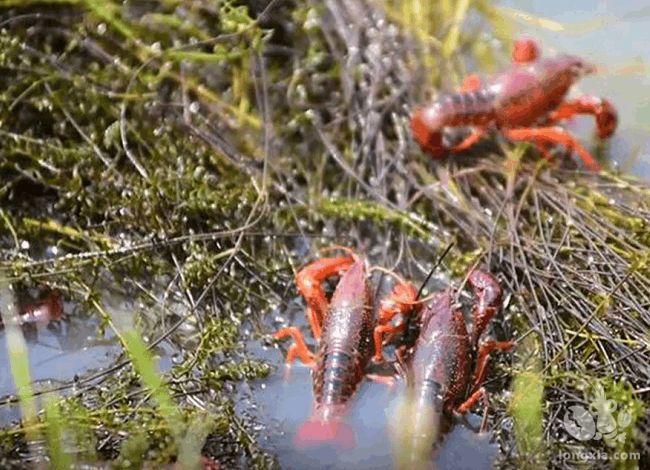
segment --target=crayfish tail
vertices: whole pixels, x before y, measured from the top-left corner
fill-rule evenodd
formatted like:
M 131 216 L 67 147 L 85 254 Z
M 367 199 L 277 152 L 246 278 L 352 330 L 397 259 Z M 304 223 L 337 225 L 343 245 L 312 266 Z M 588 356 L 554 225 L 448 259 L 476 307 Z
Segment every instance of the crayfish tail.
M 443 143 L 443 137 L 442 128 L 437 125 L 437 117 L 433 111 L 422 108 L 415 111 L 411 119 L 410 123 L 413 134 L 423 151 L 428 153 L 437 159 L 444 157 L 447 153 Z
M 343 449 L 353 449 L 356 445 L 356 437 L 354 431 L 350 426 L 338 419 L 325 421 L 314 419 L 310 419 L 299 428 L 294 440 L 294 443 L 301 448 L 313 447 L 323 445 L 330 444 Z

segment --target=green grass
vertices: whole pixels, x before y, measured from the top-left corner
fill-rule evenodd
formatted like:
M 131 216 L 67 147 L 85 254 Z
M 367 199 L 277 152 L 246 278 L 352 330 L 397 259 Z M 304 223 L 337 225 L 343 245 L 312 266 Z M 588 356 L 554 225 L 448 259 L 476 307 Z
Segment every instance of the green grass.
M 28 349 L 19 326 L 16 320 L 18 312 L 13 292 L 5 282 L 0 280 L 0 314 L 5 330 L 7 348 L 10 368 L 18 398 L 20 402 L 25 432 L 28 442 L 33 442 L 37 440 L 40 434 L 36 428 L 37 420 L 37 405 L 34 398 L 29 363 Z
M 544 401 L 544 380 L 538 355 L 539 351 L 538 341 L 531 336 L 517 346 L 517 355 L 519 359 L 519 370 L 515 374 L 512 387 L 512 397 L 510 402 L 509 409 L 514 421 L 514 430 L 518 456 L 520 464 L 537 468 L 546 468 L 547 464 L 544 454 L 543 425 Z
M 19 402 L 24 422 L 0 429 L 0 465 L 20 464 L 26 453 L 65 469 L 72 462 L 112 461 L 120 469 L 182 461 L 192 467 L 202 453 L 215 457 L 225 466 L 271 467 L 277 462 L 257 443 L 256 420 L 236 412 L 230 389 L 243 381 L 264 379 L 274 366 L 249 355 L 244 342 L 259 341 L 271 330 L 270 319 L 293 303 L 293 272 L 326 245 L 343 244 L 366 250 L 371 262 L 395 269 L 414 282 L 423 280 L 441 245 L 457 242 L 444 267 L 450 279 L 462 279 L 470 265 L 485 264 L 501 275 L 510 303 L 497 332 L 515 338 L 533 328 L 540 329 L 547 356 L 526 342 L 531 359 L 518 361 L 510 387 L 505 366 L 496 368 L 505 385 L 495 392 L 495 403 L 504 404 L 500 391 L 513 390 L 512 407 L 496 406 L 495 418 L 512 413 L 517 456 L 536 464 L 544 463 L 552 443 L 541 431 L 560 400 L 547 394 L 564 392 L 587 399 L 590 391 L 577 389 L 576 375 L 597 380 L 583 364 L 624 357 L 613 365 L 622 376 L 643 353 L 625 355 L 643 344 L 641 306 L 646 305 L 650 242 L 645 204 L 650 191 L 634 179 L 608 173 L 595 178 L 560 170 L 531 156 L 529 145 L 505 149 L 506 158 L 479 151 L 466 162 L 459 158 L 433 163 L 411 143 L 407 115 L 414 104 L 438 90 L 454 88 L 468 71 L 498 69 L 511 40 L 510 22 L 488 0 L 384 1 L 372 15 L 329 11 L 326 4 L 275 2 L 263 13 L 236 1 L 157 2 L 85 1 L 0 1 L 0 228 L 0 279 L 20 294 L 56 287 L 65 294 L 67 322 L 97 321 L 96 342 L 118 346 L 120 354 L 105 370 L 85 373 L 52 392 L 32 382 L 22 331 L 12 325 L 14 302 L 5 291 L 2 310 L 17 396 L 3 397 L 5 407 Z M 639 430 L 643 405 L 629 384 L 603 386 L 635 410 Z M 584 277 L 594 273 L 585 253 L 611 260 L 586 287 Z M 157 363 L 172 350 L 175 358 L 170 370 L 160 373 Z M 623 312 L 626 329 L 620 329 L 611 312 Z M 485 27 L 472 27 L 472 14 L 486 19 Z M 46 440 L 46 454 L 28 443 Z M 549 282 L 566 275 L 571 283 Z M 611 288 L 629 273 L 629 282 Z M 498 435 L 504 449 L 513 443 Z
M 69 424 L 63 417 L 60 409 L 56 402 L 56 398 L 49 398 L 46 400 L 44 421 L 46 428 L 46 439 L 51 467 L 57 470 L 62 470 L 71 468 L 73 461 L 72 457 L 68 452 L 66 448 L 66 443 L 68 442 Z

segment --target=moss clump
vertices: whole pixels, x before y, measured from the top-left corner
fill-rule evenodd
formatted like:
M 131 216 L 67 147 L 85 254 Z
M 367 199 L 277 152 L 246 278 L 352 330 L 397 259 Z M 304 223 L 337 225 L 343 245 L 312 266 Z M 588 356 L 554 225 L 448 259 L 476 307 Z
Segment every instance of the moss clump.
M 382 225 L 387 223 L 395 226 L 399 231 L 424 240 L 428 240 L 432 238 L 435 227 L 423 219 L 413 214 L 406 212 L 402 212 L 392 209 L 380 204 L 369 201 L 334 198 L 320 200 L 322 201 L 315 203 L 316 213 L 326 219 L 331 218 L 355 221 L 369 221 L 374 225 Z
M 532 328 L 539 332 L 544 351 L 541 375 L 552 387 L 546 409 L 551 416 L 576 392 L 575 374 L 589 377 L 593 363 L 608 364 L 637 387 L 648 379 L 637 365 L 647 363 L 647 350 L 634 350 L 647 342 L 648 264 L 647 189 L 637 181 L 612 174 L 582 175 L 538 161 L 525 145 L 506 152 L 506 160 L 481 148 L 473 156 L 433 163 L 410 142 L 409 111 L 428 94 L 455 87 L 467 69 L 495 68 L 509 39 L 502 20 L 488 1 L 386 2 L 383 6 L 359 0 L 323 3 L 283 2 L 197 1 L 133 2 L 86 0 L 66 1 L 0 1 L 0 277 L 25 290 L 42 286 L 61 289 L 67 301 L 66 319 L 97 323 L 97 340 L 119 345 L 122 353 L 110 368 L 60 384 L 62 417 L 68 412 L 86 440 L 79 440 L 63 426 L 59 433 L 73 436 L 63 449 L 82 461 L 117 459 L 123 467 L 146 461 L 167 463 L 200 450 L 227 465 L 272 466 L 274 460 L 258 447 L 250 418 L 240 416 L 226 392 L 239 382 L 265 377 L 272 367 L 248 355 L 243 342 L 267 332 L 269 313 L 285 310 L 295 270 L 322 245 L 345 244 L 365 249 L 374 263 L 395 268 L 414 283 L 425 278 L 427 266 L 451 238 L 458 246 L 442 266 L 456 278 L 476 263 L 499 274 L 511 301 L 503 323 L 493 322 L 497 336 L 516 337 Z M 11 424 L 0 430 L 4 465 L 21 464 L 23 456 L 44 457 L 25 442 L 26 426 Z M 197 419 L 213 422 L 214 428 L 197 432 L 206 443 L 184 441 Z M 537 401 L 523 405 L 520 422 L 534 424 L 539 414 Z M 134 359 L 151 354 L 167 367 L 161 372 Z M 139 335 L 137 347 L 130 349 L 120 317 Z M 180 415 L 182 433 L 170 430 L 170 413 Z M 47 417 L 32 426 L 39 434 L 48 427 Z M 485 35 L 502 37 L 502 42 L 484 41 Z M 504 450 L 515 441 L 499 440 Z M 209 413 L 198 418 L 197 407 Z

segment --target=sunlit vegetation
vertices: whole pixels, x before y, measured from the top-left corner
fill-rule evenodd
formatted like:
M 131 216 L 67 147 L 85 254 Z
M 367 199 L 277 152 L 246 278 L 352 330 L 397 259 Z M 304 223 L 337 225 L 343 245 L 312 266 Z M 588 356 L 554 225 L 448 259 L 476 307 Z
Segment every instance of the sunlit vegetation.
M 457 243 L 442 268 L 454 278 L 479 262 L 499 275 L 508 294 L 505 314 L 495 321 L 495 337 L 520 339 L 534 332 L 513 361 L 507 353 L 496 359 L 488 386 L 493 396 L 490 424 L 503 451 L 500 464 L 544 463 L 551 449 L 562 448 L 556 417 L 568 400 L 589 400 L 592 391 L 580 381 L 602 381 L 604 389 L 635 417 L 624 449 L 646 451 L 648 393 L 637 393 L 649 383 L 650 279 L 650 189 L 634 178 L 606 171 L 596 176 L 573 171 L 570 161 L 544 162 L 527 146 L 492 145 L 460 158 L 434 163 L 411 142 L 408 125 L 409 108 L 438 90 L 453 88 L 469 70 L 494 70 L 507 60 L 511 37 L 508 21 L 486 0 L 302 2 L 183 1 L 137 2 L 86 0 L 0 1 L 0 300 L 16 395 L 1 397 L 0 407 L 20 407 L 23 419 L 0 429 L 0 467 L 48 461 L 56 468 L 67 468 L 70 462 L 113 462 L 119 469 L 181 461 L 190 468 L 204 454 L 226 465 L 246 463 L 257 468 L 274 467 L 275 458 L 257 443 L 260 431 L 252 418 L 237 412 L 234 392 L 242 381 L 263 380 L 274 367 L 248 353 L 245 341 L 269 342 L 274 313 L 294 298 L 293 273 L 321 246 L 337 244 L 367 249 L 369 256 L 417 281 L 423 280 L 441 249 L 452 241 Z M 58 288 L 67 299 L 66 316 L 98 319 L 97 339 L 118 343 L 121 353 L 111 366 L 62 383 L 32 383 L 20 328 L 11 322 L 16 293 L 39 287 Z M 592 440 L 583 446 L 609 445 Z

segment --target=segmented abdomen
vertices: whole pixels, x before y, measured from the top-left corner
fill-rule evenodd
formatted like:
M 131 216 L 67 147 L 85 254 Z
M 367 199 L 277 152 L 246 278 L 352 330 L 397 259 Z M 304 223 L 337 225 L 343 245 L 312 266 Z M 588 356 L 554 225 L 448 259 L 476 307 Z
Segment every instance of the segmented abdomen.
M 471 362 L 471 350 L 463 316 L 460 311 L 453 308 L 451 294 L 447 292 L 438 297 L 423 313 L 425 321 L 416 344 L 412 360 L 410 364 L 414 390 L 419 395 L 415 398 L 429 398 L 433 401 L 423 403 L 439 406 L 441 400 L 446 411 L 451 410 L 458 400 L 463 397 L 469 380 L 469 366 Z
M 372 338 L 373 320 L 372 312 L 369 307 L 370 297 L 364 261 L 359 259 L 341 278 L 332 297 L 329 311 L 324 320 L 316 368 L 313 374 L 313 388 L 316 405 L 322 409 L 321 417 L 343 413 L 345 405 L 356 389 L 363 376 L 365 366 L 370 358 L 373 348 Z
M 315 399 L 318 405 L 344 405 L 354 393 L 363 375 L 363 368 L 358 354 L 354 352 L 346 352 L 339 350 L 324 350 L 322 354 L 321 362 L 314 372 L 313 381 Z
M 483 126 L 495 120 L 495 93 L 487 87 L 476 91 L 466 92 L 459 92 L 441 96 L 436 100 L 436 104 L 439 108 L 440 115 L 444 117 L 444 126 L 473 126 L 471 125 Z

